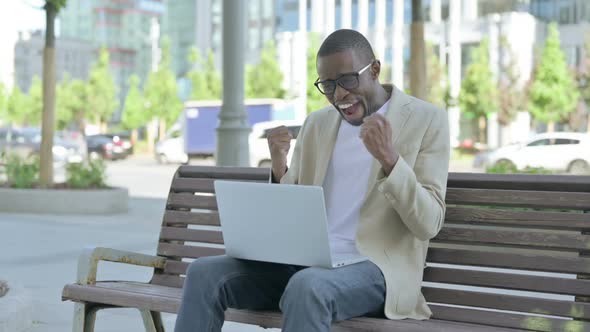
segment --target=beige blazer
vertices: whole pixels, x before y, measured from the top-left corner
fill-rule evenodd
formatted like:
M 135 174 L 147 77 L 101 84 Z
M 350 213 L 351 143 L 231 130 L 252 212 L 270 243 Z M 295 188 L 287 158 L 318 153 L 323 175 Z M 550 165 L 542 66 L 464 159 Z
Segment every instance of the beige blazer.
M 450 151 L 447 112 L 426 102 L 407 95 L 395 87 L 384 85 L 387 90 L 393 93 L 385 116 L 391 122 L 393 145 L 401 157 L 389 176 L 385 177 L 379 163 L 375 159 L 371 168 L 367 192 L 361 211 L 356 236 L 357 249 L 378 266 L 385 277 L 386 287 L 385 315 L 391 319 L 428 319 L 432 314 L 420 292 L 429 239 L 433 238 L 443 226 L 445 211 L 445 197 Z M 341 115 L 331 106 L 309 114 L 300 131 L 289 168 L 280 183 L 322 186 L 341 120 Z

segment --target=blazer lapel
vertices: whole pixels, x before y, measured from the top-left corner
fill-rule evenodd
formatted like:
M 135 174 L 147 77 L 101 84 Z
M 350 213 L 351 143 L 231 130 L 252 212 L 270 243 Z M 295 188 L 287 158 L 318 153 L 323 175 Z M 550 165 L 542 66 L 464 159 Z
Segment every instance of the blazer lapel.
M 317 142 L 319 155 L 323 157 L 318 158 L 316 172 L 313 185 L 322 186 L 333 151 L 337 137 L 341 121 L 341 117 L 335 108 L 332 113 L 329 117 L 325 127 L 320 134 Z

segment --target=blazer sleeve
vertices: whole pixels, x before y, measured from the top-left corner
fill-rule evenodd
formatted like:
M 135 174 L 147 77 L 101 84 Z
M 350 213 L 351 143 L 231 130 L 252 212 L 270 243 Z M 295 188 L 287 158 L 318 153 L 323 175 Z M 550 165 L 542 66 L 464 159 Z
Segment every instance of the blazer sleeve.
M 397 163 L 389 176 L 381 180 L 378 188 L 392 205 L 410 231 L 419 239 L 424 241 L 435 237 L 443 225 L 446 210 L 445 199 L 450 151 L 450 140 L 447 115 L 442 109 L 435 108 L 434 114 L 426 131 L 413 169 L 400 157 Z

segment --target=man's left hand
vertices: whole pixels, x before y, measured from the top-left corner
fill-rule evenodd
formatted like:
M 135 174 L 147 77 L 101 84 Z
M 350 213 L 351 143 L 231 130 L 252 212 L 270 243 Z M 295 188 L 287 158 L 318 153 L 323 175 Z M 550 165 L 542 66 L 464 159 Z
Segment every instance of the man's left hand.
M 395 166 L 399 158 L 399 154 L 394 149 L 392 141 L 392 129 L 390 123 L 382 114 L 375 113 L 364 118 L 361 128 L 360 137 L 368 151 L 380 162 L 386 175 L 389 175 Z

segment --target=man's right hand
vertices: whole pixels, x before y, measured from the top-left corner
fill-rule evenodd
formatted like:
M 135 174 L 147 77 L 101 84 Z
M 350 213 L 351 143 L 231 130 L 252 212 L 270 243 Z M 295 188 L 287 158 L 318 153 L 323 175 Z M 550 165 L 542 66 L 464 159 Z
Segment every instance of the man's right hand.
M 279 126 L 270 131 L 267 137 L 268 144 L 271 156 L 272 166 L 272 171 L 276 179 L 280 181 L 280 180 L 287 170 L 287 157 L 293 137 L 285 126 Z

